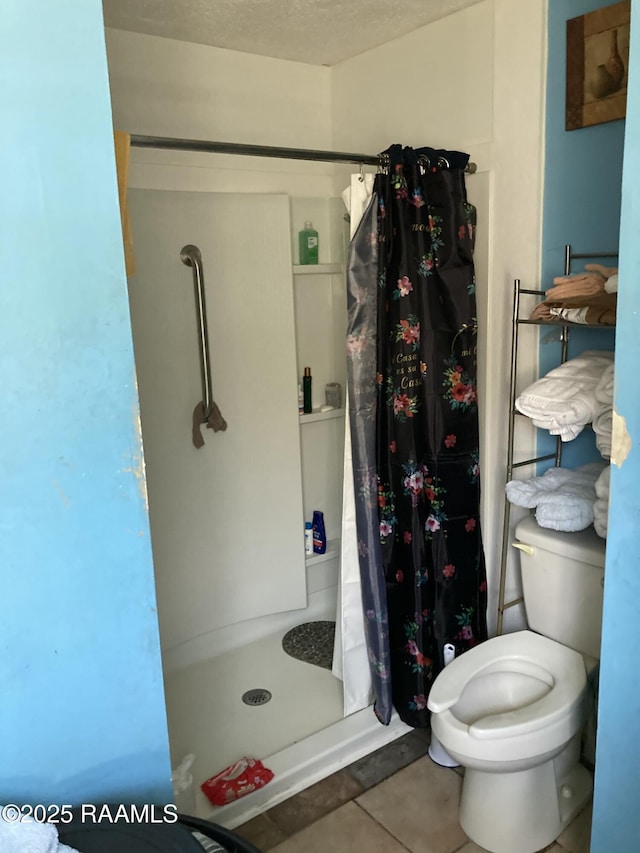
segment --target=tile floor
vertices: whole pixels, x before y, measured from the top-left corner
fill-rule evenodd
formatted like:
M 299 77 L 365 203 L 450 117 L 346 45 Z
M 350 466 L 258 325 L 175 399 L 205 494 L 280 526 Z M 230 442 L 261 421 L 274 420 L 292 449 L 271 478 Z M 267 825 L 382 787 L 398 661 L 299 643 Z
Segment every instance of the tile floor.
M 266 853 L 348 853 L 363 851 L 370 853 L 483 853 L 482 849 L 468 839 L 458 825 L 458 802 L 462 779 L 461 771 L 441 768 L 427 757 L 428 733 L 416 730 L 305 790 L 233 831 Z M 588 806 L 544 853 L 589 853 L 591 810 Z

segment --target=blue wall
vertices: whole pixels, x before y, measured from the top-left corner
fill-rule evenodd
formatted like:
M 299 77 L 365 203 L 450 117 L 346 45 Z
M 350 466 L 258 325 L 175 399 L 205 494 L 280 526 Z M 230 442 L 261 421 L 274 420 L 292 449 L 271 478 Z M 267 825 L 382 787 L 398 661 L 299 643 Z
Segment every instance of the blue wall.
M 172 795 L 148 520 L 144 499 L 144 470 L 137 421 L 138 408 L 117 195 L 101 0 L 55 3 L 45 0 L 3 0 L 0 21 L 0 52 L 2 200 L 0 210 L 0 557 L 2 592 L 0 599 L 0 802 L 167 801 Z
M 595 796 L 591 853 L 636 853 L 640 848 L 640 763 L 638 759 L 640 739 L 640 691 L 637 674 L 640 655 L 640 551 L 638 544 L 640 529 L 640 399 L 635 391 L 629 394 L 627 372 L 640 362 L 640 335 L 637 328 L 640 311 L 640 192 L 640 7 L 639 0 L 632 0 L 632 54 L 630 65 L 624 159 L 620 251 L 620 283 L 616 337 L 616 375 L 614 399 L 616 411 L 624 417 L 632 442 L 631 452 L 621 467 L 612 466 L 610 516 L 605 575 L 604 623 L 602 644 Z
M 640 440 L 640 400 L 636 394 L 628 394 L 624 366 L 640 363 L 640 337 L 637 324 L 640 308 L 640 245 L 636 236 L 640 233 L 640 63 L 640 48 L 634 47 L 640 32 L 640 0 L 632 0 L 632 42 L 626 122 L 619 121 L 571 132 L 564 132 L 564 75 L 566 20 L 604 5 L 601 0 L 549 0 L 549 73 L 548 77 L 542 279 L 544 289 L 562 271 L 564 242 L 572 243 L 576 251 L 609 251 L 620 242 L 620 287 L 615 338 L 616 362 L 615 409 L 625 417 L 632 442 L 632 451 L 622 467 L 612 466 L 610 518 L 607 548 L 594 807 L 591 853 L 636 853 L 640 848 L 640 810 L 638 806 L 640 771 L 637 745 L 640 741 L 640 695 L 636 674 L 640 652 L 640 621 L 637 616 L 640 599 L 640 554 L 638 543 L 640 505 L 638 444 Z M 597 456 L 593 449 L 593 437 L 587 430 L 579 439 L 566 445 L 563 463 L 570 467 Z M 613 345 L 612 332 L 572 332 L 571 356 L 587 348 Z M 541 344 L 541 373 L 553 365 L 558 352 L 554 345 Z
M 602 0 L 551 0 L 548 4 L 548 72 L 546 102 L 544 201 L 542 259 L 542 290 L 551 286 L 554 277 L 564 273 L 564 245 L 569 242 L 575 252 L 616 251 L 618 246 L 623 153 L 625 122 L 621 120 L 565 132 L 566 20 L 608 5 Z M 563 445 L 563 465 L 570 467 L 599 458 L 592 431 L 586 430 L 577 439 Z M 571 330 L 569 357 L 588 349 L 614 349 L 614 333 L 604 330 L 585 332 Z M 551 334 L 549 328 L 541 328 L 540 376 L 558 364 L 559 345 L 553 342 L 557 335 Z M 545 433 L 539 432 L 539 453 L 550 452 L 556 446 Z M 580 272 L 587 261 L 574 262 L 573 272 Z M 607 265 L 616 266 L 618 261 L 608 260 Z

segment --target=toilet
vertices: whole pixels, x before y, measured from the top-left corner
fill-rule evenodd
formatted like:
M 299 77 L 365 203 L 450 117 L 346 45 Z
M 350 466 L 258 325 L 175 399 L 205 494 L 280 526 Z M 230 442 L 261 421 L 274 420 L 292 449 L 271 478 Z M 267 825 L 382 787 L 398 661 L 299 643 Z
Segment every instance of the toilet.
M 531 515 L 516 525 L 514 546 L 520 549 L 523 595 L 529 629 L 495 637 L 465 652 L 442 671 L 435 680 L 428 699 L 433 732 L 448 754 L 465 768 L 460 805 L 460 825 L 471 840 L 492 853 L 533 853 L 552 843 L 587 802 L 592 792 L 592 775 L 580 761 L 582 733 L 587 719 L 588 679 L 597 669 L 600 647 L 604 574 L 605 542 L 590 528 L 573 534 L 540 528 Z

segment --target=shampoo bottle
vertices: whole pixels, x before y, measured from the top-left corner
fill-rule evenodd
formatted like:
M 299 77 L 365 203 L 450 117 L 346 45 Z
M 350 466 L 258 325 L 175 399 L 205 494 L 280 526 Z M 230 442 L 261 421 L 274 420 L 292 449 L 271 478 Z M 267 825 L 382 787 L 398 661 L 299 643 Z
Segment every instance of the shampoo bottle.
M 313 516 L 312 528 L 313 534 L 313 552 L 317 554 L 324 554 L 326 550 L 326 537 L 323 513 L 320 511 L 314 511 Z
M 300 265 L 318 264 L 318 232 L 313 229 L 311 221 L 306 221 L 303 230 L 299 232 L 299 243 Z

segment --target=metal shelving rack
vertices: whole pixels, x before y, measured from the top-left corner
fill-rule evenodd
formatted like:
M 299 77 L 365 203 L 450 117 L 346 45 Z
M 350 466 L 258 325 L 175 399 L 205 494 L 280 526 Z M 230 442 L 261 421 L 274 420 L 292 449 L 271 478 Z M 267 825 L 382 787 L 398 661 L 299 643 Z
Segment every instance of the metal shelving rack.
M 570 328 L 611 329 L 610 326 L 588 326 L 565 322 L 529 320 L 520 317 L 521 295 L 531 295 L 543 298 L 547 293 L 542 290 L 534 290 L 522 288 L 520 279 L 514 279 L 514 285 L 509 396 L 509 408 L 506 477 L 505 484 L 512 480 L 515 469 L 547 461 L 553 460 L 555 467 L 560 467 L 562 459 L 562 442 L 560 436 L 555 437 L 555 452 L 533 457 L 514 463 L 514 446 L 515 418 L 520 415 L 515 406 L 518 367 L 517 363 L 519 331 L 520 325 L 552 326 L 560 330 L 561 351 L 559 364 L 567 362 Z M 507 567 L 510 542 L 510 532 L 511 506 L 505 491 L 498 599 L 497 635 L 502 634 L 505 610 L 523 602 L 522 596 L 505 601 L 506 595 Z M 590 253 L 574 253 L 569 243 L 565 247 L 564 275 L 570 275 L 573 261 L 580 259 L 594 259 L 617 258 L 618 252 Z

